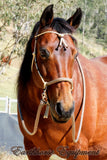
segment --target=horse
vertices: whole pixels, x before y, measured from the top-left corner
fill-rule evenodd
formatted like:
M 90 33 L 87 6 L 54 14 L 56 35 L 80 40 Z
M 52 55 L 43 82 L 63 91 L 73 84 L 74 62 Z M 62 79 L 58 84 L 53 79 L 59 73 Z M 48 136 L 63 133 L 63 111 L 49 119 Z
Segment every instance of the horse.
M 51 155 L 55 153 L 61 157 L 70 160 L 76 159 L 79 160 L 107 160 L 107 123 L 106 125 L 107 116 L 107 56 L 92 58 L 94 59 L 88 59 L 78 52 L 77 41 L 72 34 L 79 27 L 82 16 L 82 11 L 79 7 L 72 16 L 67 20 L 60 18 L 54 18 L 53 5 L 49 5 L 44 10 L 39 21 L 35 25 L 27 44 L 23 61 L 19 72 L 17 89 L 18 107 L 18 120 L 21 131 L 24 137 L 24 144 L 27 156 L 28 156 L 29 160 L 48 160 Z

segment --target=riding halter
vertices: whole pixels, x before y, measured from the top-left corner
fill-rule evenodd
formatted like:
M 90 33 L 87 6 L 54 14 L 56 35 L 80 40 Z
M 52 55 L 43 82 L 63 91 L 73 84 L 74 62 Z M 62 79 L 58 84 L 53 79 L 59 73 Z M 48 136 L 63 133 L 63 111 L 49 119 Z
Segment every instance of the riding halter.
M 39 120 L 41 111 L 43 107 L 43 106 L 47 105 L 43 119 L 44 118 L 48 118 L 49 111 L 49 107 L 50 105 L 47 99 L 47 87 L 53 84 L 61 82 L 69 82 L 71 85 L 71 92 L 73 88 L 73 83 L 72 78 L 68 78 L 64 77 L 58 78 L 48 82 L 44 81 L 44 80 L 40 72 L 39 71 L 36 60 L 35 55 L 36 43 L 36 39 L 35 40 L 34 51 L 32 55 L 33 55 L 31 67 L 31 72 L 33 69 L 33 64 L 35 59 L 35 66 L 39 76 L 42 81 L 43 85 L 43 86 L 42 90 L 43 88 L 42 99 L 40 100 L 40 104 L 39 104 L 35 120 L 33 132 L 30 132 L 27 128 L 24 121 L 21 110 L 20 104 L 18 103 L 19 114 L 21 119 L 22 125 L 27 134 L 31 136 L 35 135 L 37 131 L 38 127 Z M 82 126 L 84 112 L 85 106 L 86 93 L 85 80 L 84 74 L 82 68 L 82 67 L 78 58 L 77 56 L 76 59 L 81 73 L 83 84 L 83 99 L 82 108 L 80 124 L 78 131 L 77 137 L 75 140 L 75 123 L 74 112 L 71 117 L 72 119 L 72 136 L 73 142 L 77 142 L 79 138 Z M 53 31 L 47 31 L 36 35 L 35 38 L 39 37 L 45 34 L 49 33 L 53 33 L 57 35 L 60 39 L 60 41 L 58 47 L 61 47 L 63 44 L 63 46 L 65 49 L 69 46 L 66 43 L 65 39 L 64 38 L 65 35 L 70 35 L 71 37 L 71 34 L 69 33 L 60 33 Z

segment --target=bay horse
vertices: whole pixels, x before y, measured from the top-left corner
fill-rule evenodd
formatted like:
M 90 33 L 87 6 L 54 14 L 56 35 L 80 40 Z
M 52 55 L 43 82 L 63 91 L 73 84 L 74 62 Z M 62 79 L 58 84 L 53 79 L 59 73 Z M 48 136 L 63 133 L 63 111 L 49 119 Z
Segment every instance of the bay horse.
M 54 153 L 69 160 L 77 159 L 78 160 L 107 160 L 107 96 L 107 56 L 94 58 L 95 59 L 87 59 L 78 52 L 76 39 L 71 35 L 78 27 L 81 21 L 82 13 L 81 9 L 79 7 L 74 14 L 67 20 L 60 18 L 53 18 L 53 5 L 49 5 L 43 12 L 39 22 L 36 23 L 33 30 L 30 38 L 27 44 L 25 55 L 21 67 L 18 79 L 18 88 L 17 92 L 18 98 L 18 120 L 21 131 L 24 137 L 24 142 L 26 153 L 29 159 L 30 160 L 48 160 L 50 156 Z M 44 117 L 45 109 L 46 109 L 45 119 Z M 73 123 L 73 114 L 75 118 Z M 80 129 L 78 134 L 78 129 L 80 126 Z M 75 140 L 76 135 L 78 138 Z M 76 126 L 74 128 L 74 122 Z

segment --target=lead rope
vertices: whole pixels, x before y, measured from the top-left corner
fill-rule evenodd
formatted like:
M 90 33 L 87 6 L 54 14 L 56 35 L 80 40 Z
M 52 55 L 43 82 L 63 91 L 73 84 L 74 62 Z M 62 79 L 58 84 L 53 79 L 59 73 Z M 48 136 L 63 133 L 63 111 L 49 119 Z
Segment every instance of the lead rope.
M 40 118 L 40 114 L 42 109 L 44 105 L 45 104 L 41 101 L 38 107 L 38 108 L 35 121 L 34 123 L 34 127 L 33 132 L 30 132 L 27 128 L 25 124 L 24 120 L 22 120 L 22 125 L 27 134 L 31 136 L 35 135 L 37 131 L 38 127 L 39 120 Z
M 74 112 L 73 114 L 71 118 L 72 118 L 72 138 L 74 143 L 77 143 L 78 140 L 80 135 L 82 126 L 84 113 L 85 107 L 86 94 L 86 90 L 85 79 L 81 64 L 77 56 L 76 59 L 78 63 L 79 68 L 82 76 L 83 86 L 83 100 L 82 111 L 81 115 L 80 124 L 78 131 L 77 137 L 75 140 L 75 121 Z
M 27 134 L 31 136 L 35 135 L 37 131 L 38 127 L 39 120 L 40 118 L 40 114 L 43 107 L 44 106 L 47 104 L 48 106 L 48 101 L 46 104 L 46 97 L 47 99 L 46 90 L 44 90 L 44 92 L 42 94 L 42 100 L 41 100 L 39 105 L 38 108 L 35 120 L 34 124 L 34 128 L 32 132 L 30 132 L 27 128 L 23 119 L 23 117 L 21 111 L 20 104 L 18 104 L 19 109 L 19 113 L 21 118 L 22 125 Z M 48 116 L 49 110 L 46 109 L 44 116 L 44 118 L 48 118 Z

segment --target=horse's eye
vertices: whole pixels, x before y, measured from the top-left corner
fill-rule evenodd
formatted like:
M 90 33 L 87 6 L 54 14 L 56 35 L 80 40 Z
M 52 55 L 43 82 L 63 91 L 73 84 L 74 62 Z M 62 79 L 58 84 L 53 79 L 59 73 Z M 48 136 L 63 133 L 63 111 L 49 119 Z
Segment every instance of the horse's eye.
M 44 58 L 48 59 L 50 54 L 48 50 L 44 48 L 41 48 L 40 50 L 40 54 L 42 58 Z

